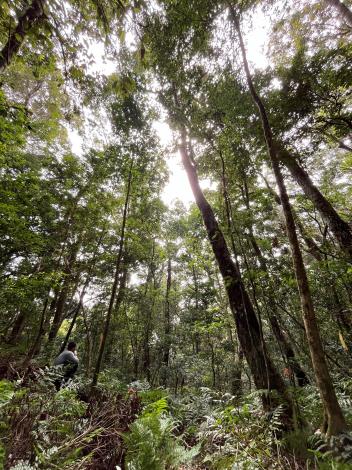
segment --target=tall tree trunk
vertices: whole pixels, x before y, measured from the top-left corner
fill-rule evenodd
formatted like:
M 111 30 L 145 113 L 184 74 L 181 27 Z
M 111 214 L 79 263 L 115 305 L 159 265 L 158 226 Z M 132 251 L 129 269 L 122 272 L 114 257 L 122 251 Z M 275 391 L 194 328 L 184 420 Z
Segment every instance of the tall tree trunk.
M 215 361 L 215 357 L 214 346 L 212 342 L 209 333 L 208 335 L 208 343 L 210 347 L 211 354 L 210 355 L 211 362 L 212 376 L 212 388 L 215 389 L 216 387 L 216 374 Z
M 310 199 L 319 212 L 324 221 L 326 222 L 337 241 L 340 247 L 346 254 L 351 262 L 352 260 L 352 231 L 348 223 L 341 218 L 332 205 L 322 194 L 315 185 L 314 185 L 306 171 L 299 165 L 293 156 L 288 153 L 285 149 L 276 147 L 276 153 L 281 162 L 287 167 L 295 180 L 300 186 L 308 199 Z
M 261 334 L 259 324 L 249 297 L 245 289 L 238 269 L 233 261 L 227 246 L 225 239 L 216 219 L 212 208 L 206 199 L 200 187 L 197 172 L 187 148 L 185 127 L 181 127 L 181 141 L 179 148 L 183 163 L 198 207 L 201 213 L 213 251 L 223 278 L 229 301 L 230 307 L 235 319 L 239 340 L 252 374 L 256 387 L 261 390 L 265 389 L 270 392 L 275 390 L 280 398 L 286 403 L 286 418 L 292 424 L 294 413 L 293 404 L 282 379 L 271 361 Z M 278 403 L 270 393 L 262 396 L 263 405 L 266 410 L 273 409 Z
M 330 6 L 334 7 L 338 12 L 344 19 L 348 25 L 352 27 L 352 11 L 340 0 L 324 0 L 327 5 Z
M 114 312 L 117 316 L 118 315 L 120 307 L 125 298 L 126 290 L 127 276 L 128 274 L 126 265 L 123 261 L 122 271 L 118 292 L 115 303 Z M 111 359 L 113 351 L 113 342 L 114 338 L 110 336 L 109 341 L 107 341 L 105 356 L 105 361 L 108 363 Z
M 8 342 L 13 345 L 17 344 L 18 341 L 23 330 L 27 316 L 27 311 L 23 309 L 24 310 L 21 310 L 16 318 L 14 323 L 10 334 L 8 338 Z
M 45 300 L 42 312 L 38 331 L 35 340 L 26 357 L 23 365 L 27 365 L 32 359 L 35 355 L 39 353 L 42 339 L 45 333 L 44 324 L 45 326 L 45 319 L 46 317 L 49 304 L 50 294 L 50 288 L 46 299 L 47 300 Z
M 292 207 L 292 211 L 298 229 L 306 245 L 308 251 L 314 259 L 318 261 L 322 261 L 323 259 L 321 252 L 319 247 L 312 237 L 308 235 L 303 225 L 294 209 Z M 281 205 L 281 201 L 280 198 L 275 191 L 270 185 L 265 177 L 261 175 L 265 183 L 268 190 L 273 197 L 275 201 L 278 205 Z
M 167 369 L 169 365 L 170 352 L 171 340 L 171 323 L 170 300 L 170 296 L 172 276 L 172 272 L 171 257 L 168 257 L 167 269 L 166 290 L 165 295 L 164 318 L 164 341 L 162 353 L 162 363 L 163 367 L 161 373 L 161 382 L 164 387 L 167 383 L 167 376 L 168 372 Z
M 76 260 L 79 248 L 79 243 L 75 243 L 71 248 L 67 262 L 64 271 L 64 279 L 62 285 L 62 287 L 57 299 L 55 312 L 48 336 L 48 343 L 52 342 L 56 337 L 63 320 L 63 316 L 66 303 L 73 277 L 73 270 Z
M 302 387 L 310 383 L 308 378 L 306 374 L 300 365 L 297 359 L 292 346 L 289 339 L 282 329 L 278 319 L 276 315 L 269 314 L 269 321 L 273 332 L 277 341 L 278 342 L 285 357 L 288 365 L 292 370 L 297 381 L 298 386 Z
M 118 252 L 114 276 L 114 280 L 111 293 L 103 334 L 98 353 L 98 357 L 92 380 L 92 386 L 96 386 L 97 384 L 100 371 L 107 338 L 109 333 L 109 329 L 117 291 L 118 288 L 120 271 L 122 259 L 124 243 L 126 222 L 131 189 L 132 176 L 133 158 L 130 164 L 127 187 L 124 206 L 122 222 Z
M 249 89 L 253 100 L 258 108 L 262 124 L 264 137 L 279 191 L 281 201 L 285 217 L 287 233 L 292 253 L 294 268 L 300 296 L 302 308 L 304 324 L 316 379 L 323 403 L 324 413 L 326 417 L 326 429 L 322 429 L 329 435 L 335 435 L 345 430 L 347 425 L 337 399 L 326 361 L 317 323 L 313 303 L 311 297 L 308 280 L 297 236 L 294 219 L 279 163 L 276 145 L 274 141 L 271 128 L 265 108 L 261 100 L 254 87 L 250 73 L 238 18 L 232 6 L 230 8 L 232 17 L 239 39 L 245 73 Z
M 240 397 L 242 394 L 242 378 L 241 380 L 242 375 L 243 363 L 243 352 L 241 348 L 238 353 L 238 357 L 234 362 L 232 366 L 231 377 L 230 381 L 231 393 L 237 397 Z
M 292 370 L 299 386 L 304 386 L 310 384 L 309 379 L 297 360 L 296 355 L 289 339 L 281 327 L 279 319 L 280 317 L 277 309 L 273 291 L 270 282 L 270 277 L 265 258 L 264 258 L 251 229 L 250 230 L 250 241 L 253 247 L 253 250 L 257 257 L 260 265 L 261 270 L 265 273 L 265 280 L 267 284 L 268 294 L 271 309 L 274 313 L 268 311 L 268 316 L 272 331 L 283 354 L 288 365 Z
M 83 302 L 85 294 L 90 282 L 91 278 L 92 271 L 95 264 L 96 257 L 104 235 L 104 231 L 102 231 L 99 238 L 97 245 L 94 251 L 93 257 L 89 267 L 86 279 L 80 295 L 78 303 L 74 310 L 73 318 L 72 319 L 68 330 L 60 349 L 60 353 L 63 352 L 68 342 L 74 327 L 77 319 L 80 312 L 83 308 Z
M 89 377 L 90 375 L 92 364 L 92 343 L 91 330 L 87 320 L 87 317 L 86 312 L 84 307 L 82 305 L 82 316 L 86 334 L 85 344 L 86 360 L 86 377 Z
M 142 357 L 141 364 L 142 370 L 148 382 L 150 382 L 151 376 L 150 344 L 150 339 L 152 328 L 152 318 L 154 307 L 155 302 L 155 298 L 152 293 L 151 301 L 148 291 L 153 284 L 154 289 L 156 288 L 155 275 L 156 266 L 155 265 L 155 240 L 153 240 L 152 247 L 152 252 L 150 262 L 148 266 L 148 270 L 145 284 L 143 309 L 142 314 L 144 331 L 142 337 L 141 345 L 142 351 Z
M 193 264 L 192 269 L 193 279 L 194 283 L 195 299 L 195 307 L 194 311 L 192 308 L 192 314 L 191 318 L 192 324 L 192 328 L 196 321 L 198 321 L 199 305 L 199 298 L 198 279 L 195 267 Z M 192 334 L 192 343 L 193 351 L 195 354 L 199 354 L 200 350 L 200 336 L 198 332 L 196 330 L 196 332 Z
M 261 270 L 265 273 L 265 280 L 267 284 L 268 295 L 270 304 L 270 308 L 272 311 L 268 312 L 268 316 L 272 331 L 288 366 L 291 368 L 295 376 L 299 386 L 304 386 L 310 384 L 309 379 L 297 360 L 296 355 L 289 339 L 282 328 L 279 321 L 280 317 L 277 309 L 274 294 L 270 282 L 270 277 L 265 258 L 264 258 L 260 249 L 254 237 L 252 228 L 250 228 L 250 241 L 253 247 L 253 250 L 257 257 L 260 265 Z
M 299 386 L 303 386 L 308 384 L 309 380 L 297 360 L 293 349 L 287 337 L 282 330 L 278 321 L 278 313 L 276 310 L 274 316 L 270 311 L 268 314 L 273 333 L 284 356 L 288 365 L 291 367 L 295 375 Z M 233 219 L 231 203 L 227 187 L 226 166 L 221 151 L 219 152 L 222 168 L 222 181 L 223 195 L 225 204 L 227 225 L 235 257 L 237 258 L 237 251 L 232 229 Z M 270 298 L 271 308 L 276 309 L 275 301 L 270 284 L 270 277 L 266 262 L 261 250 L 256 241 L 253 231 L 252 223 L 249 226 L 249 241 L 259 262 L 260 268 L 265 274 L 267 284 L 267 288 Z M 242 194 L 247 210 L 248 214 L 251 214 L 248 186 L 244 176 L 244 190 Z M 251 279 L 253 286 L 253 291 L 255 287 L 253 279 Z M 280 205 L 281 202 L 276 193 L 274 193 L 279 200 Z M 241 255 L 245 258 L 245 252 Z M 250 269 L 247 270 L 250 274 Z
M 7 41 L 0 54 L 0 73 L 2 73 L 11 62 L 14 56 L 17 54 L 27 35 L 40 20 L 44 15 L 44 7 L 47 1 L 48 0 L 33 0 L 32 2 L 25 10 L 18 19 L 18 22 L 14 30 L 10 33 Z
M 270 311 L 268 311 L 268 316 L 272 331 L 276 339 L 282 353 L 287 364 L 292 370 L 300 387 L 309 384 L 309 380 L 299 363 L 297 359 L 289 339 L 281 327 L 279 319 L 280 317 L 277 309 L 274 292 L 271 285 L 270 276 L 266 261 L 258 244 L 254 235 L 252 223 L 249 224 L 249 241 L 259 262 L 260 268 L 265 274 L 264 279 L 265 282 L 270 304 Z M 248 187 L 246 177 L 244 177 L 244 188 L 243 195 L 244 203 L 247 209 L 248 214 L 252 217 L 250 203 Z M 275 194 L 280 205 L 282 200 Z

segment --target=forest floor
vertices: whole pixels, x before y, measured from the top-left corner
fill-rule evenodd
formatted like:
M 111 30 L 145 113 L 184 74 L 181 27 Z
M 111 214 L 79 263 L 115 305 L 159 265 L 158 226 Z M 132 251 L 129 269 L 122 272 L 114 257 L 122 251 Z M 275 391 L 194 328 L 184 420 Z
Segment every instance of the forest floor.
M 345 469 L 352 468 L 348 462 L 318 461 L 323 456 L 321 442 L 314 447 L 321 450 L 307 452 L 302 435 L 295 434 L 283 439 L 278 439 L 279 411 L 268 421 L 252 403 L 235 405 L 230 394 L 221 395 L 209 389 L 202 389 L 199 395 L 191 394 L 174 397 L 161 388 L 151 389 L 143 382 L 135 383 L 133 387 L 110 380 L 92 390 L 80 377 L 57 392 L 53 384 L 57 373 L 52 369 L 44 369 L 33 363 L 24 369 L 18 362 L 1 361 L 0 368 L 0 469 L 9 470 L 59 469 L 118 470 L 152 470 L 175 469 L 181 470 L 236 469 Z

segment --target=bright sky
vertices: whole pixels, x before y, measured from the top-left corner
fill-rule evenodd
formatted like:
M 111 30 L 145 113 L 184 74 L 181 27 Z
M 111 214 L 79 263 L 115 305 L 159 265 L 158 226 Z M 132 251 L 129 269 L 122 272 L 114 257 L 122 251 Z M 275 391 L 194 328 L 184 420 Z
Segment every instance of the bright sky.
M 172 137 L 172 133 L 167 123 L 163 121 L 159 121 L 152 124 L 158 134 L 162 145 L 169 151 L 169 155 L 167 163 L 170 174 L 168 183 L 165 187 L 162 196 L 163 202 L 171 207 L 178 198 L 187 208 L 194 199 L 186 174 L 182 166 L 178 153 L 173 152 Z M 259 11 L 255 16 L 249 31 L 244 31 L 244 35 L 246 43 L 249 62 L 257 68 L 262 68 L 269 65 L 265 53 L 265 46 L 269 30 L 269 22 L 263 13 Z M 103 59 L 104 55 L 104 44 L 95 44 L 91 51 L 95 57 L 95 63 L 91 71 L 102 70 L 107 76 L 117 70 L 114 62 Z M 73 153 L 81 154 L 83 144 L 82 139 L 76 131 L 69 131 L 69 136 L 72 146 Z M 203 189 L 212 187 L 209 180 L 205 180 L 200 182 Z

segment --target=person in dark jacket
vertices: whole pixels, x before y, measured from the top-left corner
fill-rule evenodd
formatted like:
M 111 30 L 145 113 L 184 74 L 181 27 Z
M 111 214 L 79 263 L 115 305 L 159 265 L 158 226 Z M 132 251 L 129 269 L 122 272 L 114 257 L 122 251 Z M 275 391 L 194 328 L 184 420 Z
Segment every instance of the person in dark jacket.
M 68 344 L 66 349 L 60 354 L 56 358 L 54 362 L 54 366 L 61 366 L 64 371 L 63 377 L 59 378 L 55 381 L 55 385 L 58 391 L 61 388 L 62 384 L 67 382 L 72 379 L 77 370 L 79 362 L 77 355 L 76 348 L 76 343 L 72 341 L 68 343 Z

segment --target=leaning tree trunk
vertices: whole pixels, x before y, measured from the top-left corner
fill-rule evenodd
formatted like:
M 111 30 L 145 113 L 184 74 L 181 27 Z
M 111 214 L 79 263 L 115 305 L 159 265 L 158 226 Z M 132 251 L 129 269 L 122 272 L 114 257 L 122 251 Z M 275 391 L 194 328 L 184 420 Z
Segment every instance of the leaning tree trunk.
M 257 257 L 260 265 L 261 270 L 265 273 L 265 279 L 267 282 L 268 295 L 271 309 L 274 313 L 268 311 L 269 322 L 274 335 L 287 364 L 292 370 L 296 378 L 298 386 L 302 387 L 310 383 L 308 378 L 301 366 L 297 358 L 292 345 L 287 335 L 283 330 L 280 324 L 279 318 L 280 318 L 277 308 L 272 288 L 270 284 L 270 277 L 265 258 L 264 258 L 260 249 L 255 239 L 252 228 L 250 226 L 250 240 L 253 250 Z
M 92 380 L 92 385 L 93 387 L 97 385 L 106 343 L 109 332 L 110 323 L 115 302 L 118 287 L 123 251 L 124 245 L 125 231 L 129 201 L 130 197 L 132 177 L 133 159 L 132 159 L 130 164 L 127 187 L 124 206 L 122 222 L 118 252 L 115 269 L 114 280 L 109 303 L 102 339 L 99 346 L 98 357 Z
M 323 259 L 320 249 L 316 242 L 313 239 L 306 231 L 303 225 L 298 216 L 295 212 L 293 208 L 291 208 L 298 230 L 306 245 L 306 251 L 308 251 L 315 260 L 321 262 Z M 279 205 L 281 205 L 281 201 L 280 198 L 274 190 L 269 184 L 266 178 L 262 174 L 262 178 L 263 178 L 268 190 L 273 197 L 275 201 Z
M 270 306 L 274 313 L 268 311 L 268 316 L 272 331 L 288 365 L 292 370 L 297 380 L 297 384 L 301 387 L 310 384 L 309 379 L 299 363 L 290 340 L 281 327 L 279 319 L 280 317 L 278 313 L 273 291 L 270 282 L 270 277 L 266 262 L 258 245 L 253 234 L 252 228 L 250 228 L 250 241 L 253 247 L 253 250 L 257 257 L 260 265 L 261 270 L 265 273 L 265 279 L 267 282 Z
M 28 34 L 34 27 L 44 16 L 44 8 L 47 0 L 34 0 L 26 9 L 18 19 L 18 22 L 14 30 L 10 33 L 7 41 L 0 53 L 0 73 L 4 71 L 18 52 Z
M 193 163 L 188 151 L 186 141 L 186 132 L 184 127 L 181 127 L 181 142 L 179 148 L 183 163 L 198 207 L 201 213 L 208 236 L 225 285 L 230 307 L 235 319 L 238 337 L 243 351 L 251 371 L 257 389 L 262 390 L 275 391 L 286 405 L 286 417 L 291 427 L 294 414 L 294 406 L 283 381 L 273 364 L 267 350 L 253 306 L 243 284 L 240 273 L 232 259 L 223 234 L 216 219 L 212 208 L 205 197 L 200 187 L 196 168 Z M 270 393 L 262 396 L 263 406 L 267 411 L 277 406 L 277 401 Z
M 352 27 L 352 11 L 340 0 L 324 0 L 327 5 L 335 8 L 348 25 Z
M 293 156 L 289 154 L 286 150 L 281 148 L 276 152 L 277 156 L 280 160 L 288 169 L 295 180 L 299 184 L 306 196 L 314 205 L 319 212 L 324 221 L 326 222 L 337 241 L 340 247 L 347 255 L 350 261 L 352 261 L 352 231 L 348 223 L 341 218 L 332 205 L 322 194 L 315 185 L 314 185 L 306 171 L 299 165 Z
M 265 279 L 267 282 L 267 289 L 269 293 L 271 308 L 275 309 L 275 314 L 268 313 L 271 328 L 286 362 L 291 368 L 295 376 L 299 386 L 304 386 L 309 384 L 309 380 L 299 363 L 294 352 L 294 350 L 287 336 L 283 331 L 278 320 L 279 315 L 276 309 L 276 305 L 273 293 L 270 284 L 270 278 L 269 271 L 267 267 L 266 261 L 255 238 L 252 225 L 249 225 L 249 241 L 259 262 L 260 268 L 265 274 Z M 225 161 L 220 150 L 219 153 L 222 170 L 222 185 L 226 214 L 228 231 L 231 241 L 235 257 L 237 258 L 237 251 L 232 231 L 233 218 L 230 198 L 228 193 Z M 246 180 L 244 180 L 245 189 L 243 197 L 248 213 L 251 211 L 249 197 L 249 193 Z M 279 203 L 281 204 L 280 198 Z M 279 197 L 275 194 L 277 198 Z
M 230 9 L 232 17 L 239 39 L 244 69 L 248 85 L 252 98 L 258 109 L 262 123 L 264 137 L 279 191 L 281 201 L 286 222 L 287 234 L 291 248 L 295 273 L 299 291 L 302 308 L 304 324 L 316 379 L 322 400 L 326 422 L 323 431 L 330 435 L 335 435 L 345 430 L 347 426 L 341 409 L 338 402 L 325 358 L 312 300 L 307 276 L 297 236 L 294 219 L 279 163 L 276 145 L 274 141 L 272 131 L 265 108 L 253 84 L 246 56 L 245 48 L 241 34 L 239 21 L 232 7 Z

